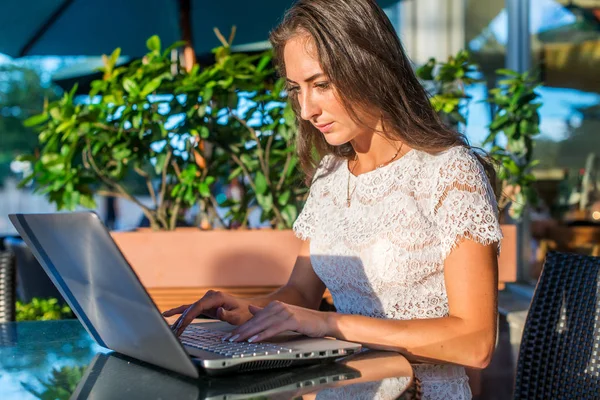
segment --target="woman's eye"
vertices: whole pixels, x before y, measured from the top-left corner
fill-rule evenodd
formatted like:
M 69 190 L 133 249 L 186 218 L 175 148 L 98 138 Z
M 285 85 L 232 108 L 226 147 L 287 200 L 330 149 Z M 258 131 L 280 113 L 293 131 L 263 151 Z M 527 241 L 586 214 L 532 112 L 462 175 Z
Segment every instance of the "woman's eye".
M 325 90 L 329 88 L 330 86 L 329 82 L 322 82 L 324 83 L 319 83 L 315 85 L 318 88 L 322 90 Z
M 293 94 L 293 93 L 297 93 L 299 91 L 299 87 L 288 87 L 287 90 L 287 92 Z

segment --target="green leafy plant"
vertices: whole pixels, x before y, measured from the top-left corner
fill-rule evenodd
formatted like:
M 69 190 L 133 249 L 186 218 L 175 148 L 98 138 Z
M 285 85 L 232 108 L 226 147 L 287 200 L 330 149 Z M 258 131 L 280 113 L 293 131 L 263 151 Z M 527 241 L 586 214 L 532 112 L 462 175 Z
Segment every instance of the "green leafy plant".
M 75 88 L 58 101 L 47 104 L 43 113 L 29 119 L 26 124 L 38 127 L 41 150 L 39 157 L 23 156 L 19 159 L 33 162 L 33 172 L 22 181 L 22 186 L 34 179 L 38 193 L 46 194 L 59 209 L 73 209 L 78 205 L 95 208 L 93 193 L 129 199 L 140 207 L 153 229 L 173 230 L 182 209 L 196 204 L 214 219 L 218 218 L 216 206 L 229 206 L 231 219 L 245 226 L 251 206 L 261 206 L 263 220 L 269 220 L 277 228 L 290 227 L 296 217 L 298 204 L 302 200 L 303 192 L 290 187 L 297 177 L 294 143 L 295 132 L 283 90 L 283 81 L 274 79 L 275 72 L 271 65 L 271 51 L 255 55 L 231 53 L 232 35 L 228 42 L 215 30 L 223 45 L 213 50 L 215 62 L 203 67 L 196 65 L 189 72 L 180 67 L 178 60 L 172 61 L 171 52 L 182 43 L 176 43 L 163 51 L 158 37 L 154 36 L 147 40 L 149 54 L 126 66 L 115 66 L 121 50 L 116 49 L 110 57 L 104 56 L 103 78 L 93 82 L 88 102 L 75 102 Z M 243 200 L 218 204 L 211 190 L 216 181 L 228 182 L 242 176 L 249 187 Z M 145 181 L 153 206 L 143 205 L 123 184 L 124 177 L 133 172 Z M 239 110 L 243 102 L 251 106 L 245 113 Z
M 84 366 L 65 366 L 61 368 L 54 368 L 51 373 L 50 377 L 45 382 L 40 380 L 43 390 L 37 390 L 31 385 L 25 382 L 20 383 L 26 390 L 38 399 L 45 400 L 69 399 L 76 389 L 78 384 L 82 380 L 86 367 Z
M 537 195 L 532 185 L 535 180 L 531 170 L 537 163 L 532 157 L 535 136 L 539 134 L 539 125 L 540 121 L 538 109 L 543 105 L 538 101 L 539 97 L 535 90 L 541 83 L 527 72 L 521 74 L 511 70 L 501 69 L 496 72 L 506 78 L 498 82 L 500 86 L 490 91 L 491 96 L 488 102 L 495 107 L 494 117 L 489 127 L 490 133 L 485 140 L 483 145 L 492 144 L 490 155 L 500 163 L 498 174 L 501 185 L 501 191 L 502 195 L 499 201 L 499 206 L 502 211 L 509 205 L 509 214 L 514 218 L 521 218 L 526 204 L 537 204 Z M 497 143 L 501 135 L 507 144 L 501 147 Z
M 498 86 L 490 91 L 491 96 L 487 101 L 493 109 L 494 117 L 489 126 L 489 133 L 482 146 L 491 146 L 490 155 L 495 164 L 498 175 L 500 197 L 498 203 L 501 212 L 508 208 L 509 215 L 516 219 L 520 219 L 527 204 L 536 204 L 537 197 L 533 187 L 534 177 L 530 171 L 537 163 L 532 159 L 533 149 L 533 137 L 539 133 L 539 117 L 538 110 L 542 103 L 536 102 L 538 97 L 535 91 L 539 84 L 529 73 L 520 74 L 512 70 L 502 69 L 496 73 L 509 78 L 498 81 Z M 470 98 L 465 92 L 465 86 L 480 81 L 471 76 L 478 71 L 476 64 L 471 63 L 468 52 L 462 50 L 454 57 L 449 57 L 448 62 L 439 62 L 432 58 L 424 65 L 417 69 L 417 74 L 431 95 L 430 101 L 445 123 L 457 129 L 459 123 L 466 124 L 468 117 L 465 112 Z M 501 137 L 506 144 L 503 146 L 497 145 Z
M 477 66 L 471 62 L 468 52 L 462 50 L 455 56 L 450 56 L 446 62 L 438 62 L 435 58 L 431 58 L 426 64 L 417 68 L 416 73 L 419 78 L 425 83 L 426 88 L 431 95 L 430 101 L 436 112 L 438 112 L 446 124 L 450 126 L 457 127 L 459 123 L 466 124 L 466 106 L 470 98 L 465 91 L 465 86 L 475 83 L 479 81 L 472 76 L 477 70 Z
M 227 150 L 223 154 L 229 160 L 224 160 L 230 167 L 229 181 L 239 179 L 245 194 L 240 200 L 231 200 L 221 205 L 231 207 L 230 212 L 231 219 L 242 227 L 247 225 L 249 211 L 255 206 L 261 207 L 261 221 L 269 221 L 270 225 L 279 229 L 291 228 L 298 214 L 298 210 L 306 196 L 307 190 L 302 183 L 302 172 L 297 168 L 298 158 L 295 152 L 295 115 L 283 95 L 284 79 L 278 79 L 268 91 L 261 90 L 262 82 L 249 89 L 244 102 L 251 104 L 245 112 L 241 113 L 229 108 L 227 112 L 228 122 L 219 132 L 218 145 Z M 270 64 L 271 55 L 264 55 L 261 64 Z
M 31 302 L 25 303 L 18 301 L 16 303 L 16 321 L 23 321 L 48 320 L 55 320 L 66 319 L 75 317 L 68 305 L 61 305 L 56 298 L 41 299 L 39 298 L 33 298 Z
M 73 209 L 78 205 L 95 208 L 93 193 L 123 198 L 132 201 L 140 207 L 154 229 L 173 229 L 181 206 L 194 204 L 196 200 L 206 194 L 205 186 L 214 181 L 206 168 L 201 168 L 192 151 L 191 125 L 205 131 L 202 114 L 197 112 L 200 104 L 210 101 L 211 94 L 197 90 L 200 85 L 190 85 L 189 80 L 196 80 L 197 69 L 188 74 L 171 61 L 170 53 L 174 46 L 162 51 L 159 38 L 155 36 L 147 40 L 149 53 L 142 59 L 121 67 L 115 65 L 121 51 L 117 48 L 110 57 L 104 56 L 103 79 L 94 81 L 89 95 L 90 101 L 85 103 L 75 103 L 75 87 L 56 102 L 49 103 L 42 114 L 30 118 L 26 123 L 33 126 L 39 125 L 39 138 L 42 148 L 39 157 L 20 157 L 34 163 L 33 172 L 22 183 L 35 179 L 37 191 L 44 194 L 60 209 Z M 132 170 L 144 179 L 155 207 L 147 207 L 135 198 L 121 183 Z M 182 121 L 175 121 L 173 117 L 183 114 L 188 116 Z

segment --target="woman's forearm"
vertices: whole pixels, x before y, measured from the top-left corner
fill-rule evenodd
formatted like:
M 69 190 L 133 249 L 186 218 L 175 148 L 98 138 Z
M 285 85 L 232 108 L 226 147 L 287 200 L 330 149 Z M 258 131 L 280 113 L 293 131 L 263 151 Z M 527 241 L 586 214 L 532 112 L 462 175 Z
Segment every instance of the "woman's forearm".
M 430 319 L 400 320 L 381 319 L 362 316 L 333 313 L 327 313 L 329 330 L 329 336 L 353 342 L 361 343 L 368 348 L 384 350 L 397 351 L 415 361 L 445 362 L 454 363 L 476 368 L 483 368 L 488 365 L 495 346 L 496 326 L 477 327 L 457 317 L 446 317 Z
M 319 305 L 310 304 L 309 300 L 305 298 L 299 290 L 293 286 L 289 285 L 285 285 L 270 294 L 249 299 L 254 306 L 264 307 L 274 301 L 280 301 L 284 303 L 312 309 L 317 309 Z

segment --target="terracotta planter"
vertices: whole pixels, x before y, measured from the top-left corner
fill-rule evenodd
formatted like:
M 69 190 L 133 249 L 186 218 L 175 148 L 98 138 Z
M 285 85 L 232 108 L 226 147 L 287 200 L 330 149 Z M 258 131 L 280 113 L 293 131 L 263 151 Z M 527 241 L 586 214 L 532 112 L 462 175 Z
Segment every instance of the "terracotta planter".
M 518 230 L 517 225 L 511 224 L 502 224 L 501 229 L 504 236 L 501 243 L 501 249 L 498 261 L 499 286 L 503 287 L 506 282 L 515 282 L 517 279 L 517 242 L 518 238 L 517 231 Z
M 270 292 L 286 283 L 293 268 L 301 243 L 290 230 L 283 231 L 269 230 L 226 230 L 202 231 L 196 228 L 179 228 L 170 232 L 155 232 L 149 229 L 140 229 L 134 232 L 111 232 L 112 236 L 159 308 L 162 310 L 195 301 L 210 289 L 224 290 L 235 295 L 252 297 L 262 295 Z
M 202 231 L 195 228 L 179 228 L 170 232 L 155 232 L 148 229 L 141 229 L 134 232 L 113 232 L 112 236 L 146 287 L 232 286 L 273 286 L 282 285 L 287 282 L 299 250 L 301 241 L 295 237 L 291 230 L 282 231 L 270 230 L 226 230 Z

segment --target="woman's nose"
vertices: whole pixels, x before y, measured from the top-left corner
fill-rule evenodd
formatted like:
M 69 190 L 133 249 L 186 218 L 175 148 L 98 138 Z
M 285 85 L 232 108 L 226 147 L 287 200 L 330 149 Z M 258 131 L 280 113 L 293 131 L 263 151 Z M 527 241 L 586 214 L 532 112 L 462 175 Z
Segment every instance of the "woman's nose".
M 309 93 L 301 94 L 300 102 L 301 112 L 301 118 L 305 120 L 312 120 L 316 116 L 320 115 L 320 108 L 313 99 Z

